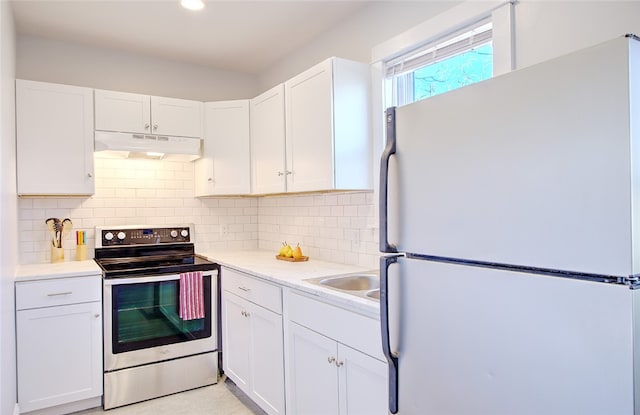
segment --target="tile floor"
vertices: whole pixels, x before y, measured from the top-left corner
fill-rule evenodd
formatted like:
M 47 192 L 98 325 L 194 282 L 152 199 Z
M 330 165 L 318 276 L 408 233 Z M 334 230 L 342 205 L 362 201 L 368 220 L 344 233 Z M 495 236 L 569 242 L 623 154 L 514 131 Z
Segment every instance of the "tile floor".
M 78 412 L 74 415 L 200 415 L 267 415 L 230 381 L 223 376 L 217 384 L 172 395 L 105 411 L 99 408 Z

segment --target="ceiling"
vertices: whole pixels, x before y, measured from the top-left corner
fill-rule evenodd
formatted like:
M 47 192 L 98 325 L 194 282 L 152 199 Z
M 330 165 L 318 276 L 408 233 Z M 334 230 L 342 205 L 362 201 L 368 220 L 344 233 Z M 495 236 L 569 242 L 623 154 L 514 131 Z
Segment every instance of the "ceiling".
M 277 1 L 265 0 L 206 0 L 206 8 L 197 12 L 183 9 L 177 0 L 76 0 L 72 1 L 52 0 L 12 0 L 17 34 L 31 35 L 142 54 L 220 69 L 256 74 L 270 67 L 286 56 L 366 6 L 369 0 L 336 0 L 330 1 L 300 0 Z

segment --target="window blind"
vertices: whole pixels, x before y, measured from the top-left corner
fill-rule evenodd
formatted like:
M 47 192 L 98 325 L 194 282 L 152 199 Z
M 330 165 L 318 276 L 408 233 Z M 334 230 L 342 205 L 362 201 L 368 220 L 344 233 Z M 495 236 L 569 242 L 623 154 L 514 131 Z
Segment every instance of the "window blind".
M 388 78 L 414 71 L 420 68 L 482 45 L 491 41 L 492 37 L 492 25 L 490 17 L 470 26 L 466 27 L 460 31 L 454 32 L 443 38 L 435 42 L 431 42 L 406 53 L 401 56 L 386 62 L 386 77 Z

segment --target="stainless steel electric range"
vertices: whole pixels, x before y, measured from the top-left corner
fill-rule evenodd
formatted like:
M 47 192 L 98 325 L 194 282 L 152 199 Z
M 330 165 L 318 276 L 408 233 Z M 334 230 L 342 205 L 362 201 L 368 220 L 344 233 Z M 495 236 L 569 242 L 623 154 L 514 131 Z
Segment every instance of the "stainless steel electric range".
M 103 271 L 104 343 L 104 408 L 108 409 L 178 392 L 216 383 L 218 378 L 218 323 L 219 286 L 217 265 L 194 253 L 193 225 L 167 227 L 127 226 L 96 228 L 95 260 Z M 184 320 L 180 317 L 180 274 L 202 272 L 199 288 L 204 305 L 204 311 L 194 319 Z

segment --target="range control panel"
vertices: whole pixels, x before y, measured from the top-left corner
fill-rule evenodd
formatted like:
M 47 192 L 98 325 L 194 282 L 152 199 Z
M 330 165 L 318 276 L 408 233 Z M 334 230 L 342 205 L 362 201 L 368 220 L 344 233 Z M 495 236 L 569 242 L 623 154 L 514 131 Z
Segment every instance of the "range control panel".
M 187 243 L 191 242 L 191 227 L 187 226 L 180 226 L 176 227 L 150 227 L 130 228 L 126 227 L 120 228 L 99 228 L 96 233 L 100 235 L 100 247 L 135 245 L 147 245 L 171 243 Z

